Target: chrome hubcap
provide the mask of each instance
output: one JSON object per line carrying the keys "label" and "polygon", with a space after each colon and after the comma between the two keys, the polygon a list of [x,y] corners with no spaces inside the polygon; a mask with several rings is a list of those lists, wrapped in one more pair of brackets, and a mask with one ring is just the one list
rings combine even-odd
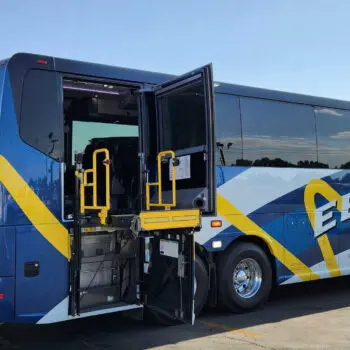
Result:
{"label": "chrome hubcap", "polygon": [[241,260],[237,265],[233,273],[233,286],[238,295],[243,298],[250,298],[256,295],[260,288],[262,283],[262,273],[261,268],[258,262],[251,258],[247,258]]}

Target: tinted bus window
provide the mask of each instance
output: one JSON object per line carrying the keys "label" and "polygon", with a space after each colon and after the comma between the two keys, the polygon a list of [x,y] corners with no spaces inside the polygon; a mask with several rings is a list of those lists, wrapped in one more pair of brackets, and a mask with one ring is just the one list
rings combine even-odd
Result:
{"label": "tinted bus window", "polygon": [[232,95],[215,93],[215,100],[216,140],[217,144],[216,161],[217,165],[222,165],[221,157],[219,149],[222,148],[223,153],[226,165],[236,165],[242,157],[242,149],[241,126],[239,104],[239,98]]}
{"label": "tinted bus window", "polygon": [[312,107],[289,103],[259,99],[245,98],[241,98],[241,108],[243,139],[243,157],[247,165],[260,166],[289,167],[317,167],[316,135],[315,128],[315,115]]}
{"label": "tinted bus window", "polygon": [[162,124],[163,132],[162,147],[165,149],[181,149],[198,146],[206,144],[206,122],[202,115],[205,115],[204,92],[204,88],[202,83],[191,85],[184,87],[181,95],[177,90],[176,92],[167,94],[159,98],[159,106],[162,116]]}
{"label": "tinted bus window", "polygon": [[318,143],[318,153],[319,161],[326,164],[331,168],[350,168],[350,112],[348,111],[319,107],[315,108]]}
{"label": "tinted bus window", "polygon": [[20,134],[23,141],[45,154],[55,159],[62,160],[63,152],[63,117],[61,101],[59,91],[59,77],[57,73],[49,71],[32,70],[27,73],[24,81],[22,97],[20,124]]}

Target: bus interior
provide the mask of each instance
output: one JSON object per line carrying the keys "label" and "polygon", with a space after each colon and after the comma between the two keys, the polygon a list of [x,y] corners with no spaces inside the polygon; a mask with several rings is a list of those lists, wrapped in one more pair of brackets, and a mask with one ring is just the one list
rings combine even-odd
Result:
{"label": "bus interior", "polygon": [[[73,217],[75,154],[79,153],[83,155],[82,164],[83,169],[92,169],[93,152],[98,149],[105,148],[109,150],[111,161],[111,213],[137,213],[138,204],[139,169],[138,156],[139,139],[137,98],[130,87],[96,83],[65,81],[64,86],[65,143],[65,162],[66,166],[65,179],[65,220]],[[97,188],[98,204],[105,203],[105,178],[102,167],[97,167],[100,172],[97,176]],[[86,197],[87,202],[91,202],[92,191],[87,189]],[[103,160],[103,154],[100,154],[98,160]]]}
{"label": "bus interior", "polygon": [[[138,124],[138,110],[136,97],[133,93],[133,88],[126,86],[66,79],[63,84],[65,127],[65,141],[64,214],[66,220],[72,219],[74,215],[75,196],[77,192],[75,171],[77,155],[81,155],[81,165],[84,170],[93,169],[93,152],[100,149],[107,149],[111,160],[110,169],[110,214],[132,215],[139,211],[139,176],[138,149],[139,145]],[[111,227],[102,229],[95,219],[96,211],[86,211],[86,217],[91,218],[87,228],[82,226],[79,244],[80,248],[79,309],[83,311],[90,311],[108,304],[113,305],[132,304],[136,303],[139,264],[138,257],[139,244],[128,227]],[[106,169],[103,165],[105,153],[97,154],[97,177],[97,205],[103,205],[106,201]],[[85,202],[88,206],[93,204],[93,187],[85,187]],[[92,174],[88,174],[88,181],[92,182]]]}

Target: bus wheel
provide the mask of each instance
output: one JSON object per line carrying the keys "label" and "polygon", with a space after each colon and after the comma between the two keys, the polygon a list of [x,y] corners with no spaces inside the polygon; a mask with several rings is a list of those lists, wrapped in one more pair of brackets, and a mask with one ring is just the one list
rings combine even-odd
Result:
{"label": "bus wheel", "polygon": [[195,311],[195,315],[198,316],[201,312],[206,303],[208,295],[209,287],[209,276],[207,268],[205,263],[202,258],[201,259],[197,254],[195,258],[196,259],[195,270],[195,305],[194,307]]}
{"label": "bus wheel", "polygon": [[226,252],[219,267],[219,302],[228,310],[234,312],[243,312],[252,310],[261,305],[267,300],[272,286],[272,271],[269,259],[264,251],[258,245],[243,242],[236,245]]}

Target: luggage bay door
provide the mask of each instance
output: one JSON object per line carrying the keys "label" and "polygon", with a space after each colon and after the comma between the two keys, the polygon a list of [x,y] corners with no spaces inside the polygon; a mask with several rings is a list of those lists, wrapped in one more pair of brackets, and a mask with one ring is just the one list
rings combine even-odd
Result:
{"label": "luggage bay door", "polygon": [[[200,209],[203,214],[216,214],[215,198],[216,194],[215,171],[215,151],[213,86],[212,71],[212,65],[207,65],[166,83],[159,85],[155,88],[155,109],[157,124],[158,152],[172,150],[180,162],[176,169],[176,209]],[[171,202],[172,194],[172,173],[169,164],[163,164],[162,195],[164,202]]]}
{"label": "luggage bay door", "polygon": [[195,269],[194,252],[195,248],[194,241],[194,234],[186,234],[182,232],[181,234],[167,234],[160,232],[151,237],[146,237],[144,241],[145,245],[144,282],[144,298],[145,306],[162,322],[170,323],[177,322],[194,324],[194,279]]}

